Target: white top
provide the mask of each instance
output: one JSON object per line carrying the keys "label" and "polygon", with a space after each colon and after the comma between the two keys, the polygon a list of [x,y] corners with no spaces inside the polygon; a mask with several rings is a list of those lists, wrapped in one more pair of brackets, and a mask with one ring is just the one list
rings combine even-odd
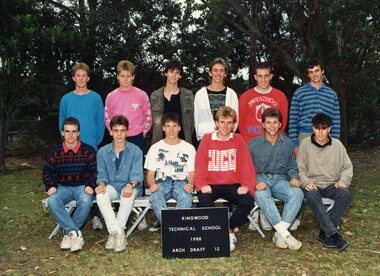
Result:
{"label": "white top", "polygon": [[[195,95],[194,102],[194,121],[197,140],[201,140],[204,134],[213,132],[215,129],[215,124],[212,112],[211,111],[209,100],[206,87],[202,87]],[[232,88],[227,87],[226,96],[226,100],[225,105],[229,106],[235,110],[238,116],[239,112],[238,107],[238,98],[236,93]],[[234,131],[236,131],[238,123],[238,117],[237,121],[234,127]]]}
{"label": "white top", "polygon": [[164,138],[158,142],[152,145],[147,154],[145,163],[144,168],[148,170],[157,172],[155,178],[156,182],[160,182],[168,180],[174,181],[175,180],[186,180],[190,174],[187,173],[194,171],[194,167],[195,155],[196,152],[194,146],[183,140],[178,144],[174,145],[170,145],[164,142]]}

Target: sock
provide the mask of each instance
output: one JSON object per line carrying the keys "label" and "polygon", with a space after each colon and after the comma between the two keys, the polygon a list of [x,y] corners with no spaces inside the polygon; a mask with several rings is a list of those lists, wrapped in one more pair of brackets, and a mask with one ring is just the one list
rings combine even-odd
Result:
{"label": "sock", "polygon": [[77,238],[78,237],[77,233],[73,230],[69,232],[68,236],[71,238]]}
{"label": "sock", "polygon": [[287,229],[289,226],[289,224],[282,221],[281,222],[273,226],[276,230],[281,236],[281,237],[285,239],[286,238],[290,235],[290,233]]}
{"label": "sock", "polygon": [[283,224],[286,228],[287,230],[290,226],[290,223],[284,222],[286,221],[282,221],[279,223],[283,223]]}

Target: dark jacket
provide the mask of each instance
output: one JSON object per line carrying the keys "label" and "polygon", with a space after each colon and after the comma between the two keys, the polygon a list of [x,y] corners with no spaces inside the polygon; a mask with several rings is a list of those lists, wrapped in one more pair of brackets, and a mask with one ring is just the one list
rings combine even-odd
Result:
{"label": "dark jacket", "polygon": [[[192,144],[192,134],[194,130],[194,110],[193,106],[194,98],[192,91],[181,87],[180,90],[180,97],[182,116],[181,128],[183,129],[184,133],[185,139],[188,143]],[[152,145],[157,142],[163,138],[162,124],[162,120],[164,113],[164,98],[163,94],[164,90],[163,86],[152,93],[150,97],[150,101],[152,112],[152,139],[151,143]]]}

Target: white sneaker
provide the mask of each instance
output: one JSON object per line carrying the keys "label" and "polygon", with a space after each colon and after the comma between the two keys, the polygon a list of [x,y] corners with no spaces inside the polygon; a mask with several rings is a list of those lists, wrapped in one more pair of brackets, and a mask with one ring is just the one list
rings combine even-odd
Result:
{"label": "white sneaker", "polygon": [[276,246],[280,248],[284,249],[288,248],[288,246],[285,242],[284,240],[278,232],[275,232],[275,233],[272,240],[273,240],[273,244],[274,242]]}
{"label": "white sneaker", "polygon": [[[258,223],[259,216],[259,212],[257,209],[256,211],[250,214],[251,218],[254,220],[257,225]],[[252,231],[256,231],[257,230],[254,224],[250,221],[248,228],[248,229]]]}
{"label": "white sneaker", "polygon": [[145,217],[141,220],[141,221],[138,226],[138,230],[142,231],[147,229],[148,227]]}
{"label": "white sneaker", "polygon": [[73,241],[73,244],[70,250],[71,252],[75,252],[76,251],[81,250],[84,244],[84,241],[81,231],[78,231],[78,235],[76,237],[72,237]]}
{"label": "white sneaker", "polygon": [[229,236],[230,247],[230,251],[234,251],[236,247],[237,241],[237,239],[234,233],[230,233]]}
{"label": "white sneaker", "polygon": [[105,249],[109,250],[113,250],[115,248],[116,236],[112,234],[109,234],[109,236],[105,246]]}
{"label": "white sneaker", "polygon": [[60,244],[60,249],[63,250],[67,250],[71,248],[73,244],[73,240],[69,238],[69,236],[68,235],[64,235],[62,242]]}
{"label": "white sneaker", "polygon": [[123,230],[122,233],[116,235],[115,238],[115,242],[114,251],[116,252],[120,252],[126,249],[126,245],[125,234]]}
{"label": "white sneaker", "polygon": [[240,227],[235,227],[233,230],[234,233],[238,233],[240,229],[238,228]]}
{"label": "white sneaker", "polygon": [[290,231],[294,231],[297,230],[300,225],[301,221],[300,223],[300,219],[295,219],[293,223],[290,227],[289,229]]}
{"label": "white sneaker", "polygon": [[98,216],[94,216],[92,220],[92,224],[93,230],[99,229],[100,230],[104,229],[103,228],[103,225],[99,217]]}
{"label": "white sneaker", "polygon": [[299,250],[302,246],[302,242],[301,242],[296,239],[290,234],[289,233],[289,237],[288,235],[285,239],[283,239],[286,244],[288,245],[289,249],[294,250]]}
{"label": "white sneaker", "polygon": [[263,213],[261,211],[260,214],[260,219],[261,227],[263,230],[268,231],[272,230],[273,227],[272,226],[265,217]]}

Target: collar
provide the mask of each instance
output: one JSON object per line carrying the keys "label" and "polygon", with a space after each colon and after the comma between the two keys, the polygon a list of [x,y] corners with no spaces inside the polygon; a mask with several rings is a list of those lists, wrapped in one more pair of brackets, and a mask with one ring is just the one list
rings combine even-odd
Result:
{"label": "collar", "polygon": [[[116,156],[116,154],[114,150],[114,142],[112,141],[113,142],[107,145],[109,145],[108,150],[108,152],[113,152]],[[124,152],[127,148],[127,146],[128,142],[126,140],[125,148],[123,150]]]}
{"label": "collar", "polygon": [[322,84],[320,88],[318,89],[311,85],[309,81],[306,85],[311,89],[314,90],[318,91],[322,89],[325,85],[323,81]]}
{"label": "collar", "polygon": [[312,144],[314,144],[316,146],[320,148],[324,148],[325,147],[332,144],[332,141],[331,136],[328,136],[328,142],[326,144],[322,145],[321,145],[315,141],[315,135],[314,132],[311,136],[311,140]]}
{"label": "collar", "polygon": [[[263,134],[259,136],[260,141],[263,143],[267,142],[270,143],[265,137],[265,131]],[[277,143],[278,141],[282,141],[280,142],[284,141],[284,139],[283,135],[279,134],[278,138],[276,142]]]}
{"label": "collar", "polygon": [[258,90],[256,85],[254,88],[254,89],[257,93],[262,94],[267,94],[271,92],[272,91],[272,87],[270,85],[267,91],[263,92]]}
{"label": "collar", "polygon": [[81,141],[79,139],[77,145],[73,148],[69,148],[64,141],[63,144],[62,142],[64,151],[66,153],[70,150],[71,150],[75,153],[77,153],[81,145]]}
{"label": "collar", "polygon": [[222,140],[217,137],[217,132],[219,131],[214,131],[211,135],[211,140],[223,141],[227,141],[233,138],[233,133],[231,132],[227,140]]}

